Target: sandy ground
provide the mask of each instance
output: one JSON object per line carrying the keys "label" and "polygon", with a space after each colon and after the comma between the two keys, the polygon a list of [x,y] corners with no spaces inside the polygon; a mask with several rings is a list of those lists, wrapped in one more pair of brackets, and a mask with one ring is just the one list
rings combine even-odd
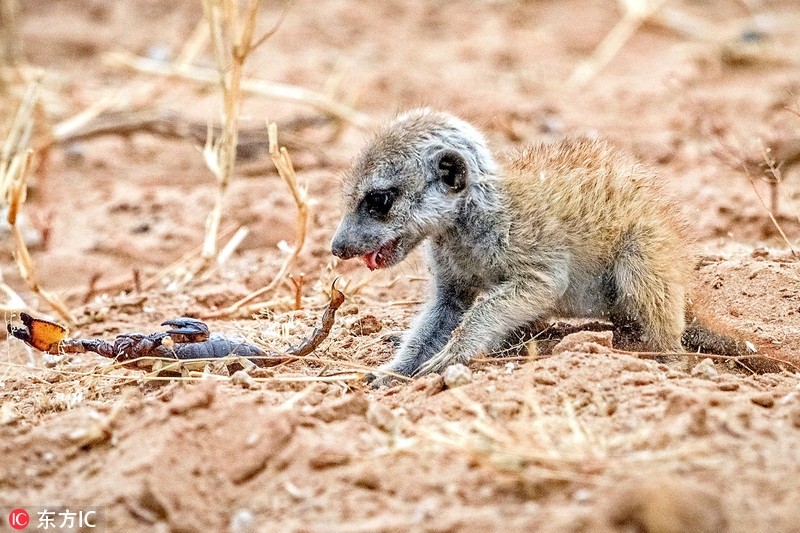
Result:
{"label": "sandy ground", "polygon": [[[310,360],[281,365],[249,383],[216,376],[187,380],[156,380],[89,354],[50,361],[13,340],[4,341],[0,371],[0,506],[99,506],[108,531],[289,531],[302,532],[497,531],[800,532],[800,354],[800,266],[759,199],[771,207],[770,188],[757,168],[764,151],[784,159],[775,220],[796,247],[800,244],[800,174],[791,157],[800,141],[800,6],[796,2],[668,1],[660,21],[644,24],[602,70],[582,88],[565,83],[623,16],[616,4],[601,1],[361,2],[350,0],[294,1],[279,30],[249,61],[246,75],[326,92],[379,123],[402,109],[427,104],[452,111],[481,126],[498,152],[563,135],[600,135],[633,152],[659,172],[683,202],[696,238],[695,304],[722,328],[732,328],[755,344],[761,354],[789,361],[782,371],[765,360],[746,365],[721,360],[657,362],[611,351],[594,333],[538,361],[474,361],[472,383],[447,390],[438,375],[376,392],[346,374],[385,361],[425,295],[427,273],[422,253],[389,271],[370,273],[361,265],[335,261],[328,249],[338,217],[337,181],[370,132],[328,120],[311,107],[249,95],[243,105],[242,128],[259,129],[265,118],[276,121],[313,202],[307,243],[291,274],[304,276],[299,310],[291,283],[280,284],[259,316],[208,320],[214,330],[253,337],[277,350],[298,342],[318,323],[334,277],[348,297],[328,338]],[[158,331],[160,321],[180,315],[207,316],[270,282],[285,257],[277,243],[294,239],[295,204],[262,149],[244,153],[227,199],[223,229],[246,226],[251,233],[222,268],[191,276],[217,186],[194,142],[142,132],[89,138],[53,147],[36,171],[26,207],[36,262],[43,285],[61,294],[76,317],[73,336],[108,338],[125,331]],[[220,117],[215,88],[133,72],[109,60],[108,53],[123,52],[167,60],[176,56],[203,13],[197,2],[25,1],[18,28],[27,61],[47,71],[34,142],[41,142],[55,125],[105,98],[116,97],[115,109],[161,110],[202,125]],[[1,273],[38,315],[54,316],[19,279],[6,236]],[[6,125],[22,88],[11,75],[0,87],[2,117]],[[280,17],[280,3],[267,2],[259,25],[266,30]],[[199,54],[195,64],[213,68],[211,55]]]}

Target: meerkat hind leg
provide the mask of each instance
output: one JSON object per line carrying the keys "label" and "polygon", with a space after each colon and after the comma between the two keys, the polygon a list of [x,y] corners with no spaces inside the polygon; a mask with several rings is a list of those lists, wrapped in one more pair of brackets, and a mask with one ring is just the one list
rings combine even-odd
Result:
{"label": "meerkat hind leg", "polygon": [[614,299],[611,303],[611,318],[616,330],[629,338],[640,337],[640,345],[635,348],[653,351],[682,351],[681,338],[684,328],[684,292],[681,284],[676,280],[673,269],[678,268],[664,259],[657,257],[659,250],[647,247],[648,243],[646,238],[630,234],[624,238],[614,265],[612,278]]}

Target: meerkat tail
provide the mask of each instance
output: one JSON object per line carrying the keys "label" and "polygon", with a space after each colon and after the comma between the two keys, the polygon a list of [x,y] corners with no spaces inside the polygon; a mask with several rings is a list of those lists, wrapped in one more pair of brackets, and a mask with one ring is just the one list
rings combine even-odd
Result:
{"label": "meerkat tail", "polygon": [[752,355],[755,351],[753,345],[742,339],[741,335],[717,324],[713,324],[697,315],[691,308],[686,310],[686,326],[681,338],[684,349],[702,353],[733,356]]}

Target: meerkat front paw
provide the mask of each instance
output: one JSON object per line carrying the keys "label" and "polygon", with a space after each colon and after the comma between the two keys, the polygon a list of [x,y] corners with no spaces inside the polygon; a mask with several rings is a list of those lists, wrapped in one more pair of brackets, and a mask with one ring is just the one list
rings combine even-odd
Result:
{"label": "meerkat front paw", "polygon": [[366,375],[364,379],[371,388],[377,389],[403,383],[411,380],[411,378],[400,372],[390,364],[385,364],[374,371]]}
{"label": "meerkat front paw", "polygon": [[400,383],[400,378],[390,375],[384,375],[380,376],[373,374],[368,374],[365,379],[371,388],[375,389],[379,389],[396,385]]}
{"label": "meerkat front paw", "polygon": [[458,363],[465,364],[469,361],[469,357],[456,354],[446,348],[445,348],[423,364],[412,374],[414,378],[433,373],[441,373],[449,366]]}

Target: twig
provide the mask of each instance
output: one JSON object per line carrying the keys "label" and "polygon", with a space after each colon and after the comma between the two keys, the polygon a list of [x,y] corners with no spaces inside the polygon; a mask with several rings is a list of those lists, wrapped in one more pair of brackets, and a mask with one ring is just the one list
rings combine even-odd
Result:
{"label": "twig", "polygon": [[[106,135],[127,136],[137,133],[146,133],[167,138],[181,139],[203,144],[207,141],[209,124],[188,120],[174,111],[155,109],[127,109],[119,111],[105,111],[65,130],[57,133],[36,146],[37,152],[50,148],[53,144],[66,145],[79,141],[89,140]],[[257,128],[239,128],[238,135],[237,158],[246,159],[254,153],[268,153],[268,141],[264,127]],[[283,144],[292,149],[306,149],[314,151],[291,139],[287,140],[285,132],[290,129],[303,128],[305,120],[301,118],[282,125],[283,134]],[[213,133],[214,138],[221,136],[221,128],[215,127]],[[324,157],[320,152],[316,151],[317,158]],[[323,123],[326,119],[322,118],[319,122]]]}
{"label": "twig", "polygon": [[243,226],[238,229],[234,235],[223,248],[219,253],[217,257],[217,262],[218,266],[223,266],[239,246],[249,233],[249,229],[245,226]]}
{"label": "twig", "polygon": [[755,194],[759,202],[767,213],[772,223],[788,247],[793,257],[798,258],[798,254],[794,249],[791,243],[775,217],[773,211],[767,206],[757,188],[755,185],[755,181],[745,164],[741,165]]}
{"label": "twig", "polygon": [[[363,129],[370,128],[374,124],[368,116],[332,99],[324,94],[300,87],[250,78],[244,78],[241,87],[242,91],[277,100],[308,105],[320,111]],[[219,80],[217,72],[211,69],[189,65],[169,64],[125,53],[112,53],[105,56],[107,61],[112,64],[122,65],[146,73],[171,77],[177,77],[208,85],[217,84]]]}
{"label": "twig", "polygon": [[277,127],[276,123],[270,123],[268,128],[270,147],[270,155],[281,177],[290,189],[297,208],[297,216],[295,244],[281,266],[277,274],[269,284],[253,292],[224,309],[204,316],[206,318],[235,315],[241,311],[244,306],[274,289],[285,277],[289,269],[296,259],[303,248],[306,238],[309,214],[308,209],[308,199],[307,188],[298,185],[296,174],[287,150],[283,147],[279,147],[277,136]]}
{"label": "twig", "polygon": [[90,277],[88,282],[86,291],[81,303],[85,305],[88,304],[97,293],[97,288],[96,290],[97,282],[102,278],[102,272],[94,272]]}
{"label": "twig", "polygon": [[297,276],[291,275],[287,276],[294,288],[295,298],[295,303],[294,307],[296,311],[302,309],[302,297],[303,289],[305,282],[305,276],[301,274]]}
{"label": "twig", "polygon": [[623,17],[606,36],[597,47],[591,56],[576,68],[567,83],[576,87],[583,87],[595,77],[619,52],[626,43],[636,32],[644,22],[652,16],[667,0],[620,0],[626,10]]}

